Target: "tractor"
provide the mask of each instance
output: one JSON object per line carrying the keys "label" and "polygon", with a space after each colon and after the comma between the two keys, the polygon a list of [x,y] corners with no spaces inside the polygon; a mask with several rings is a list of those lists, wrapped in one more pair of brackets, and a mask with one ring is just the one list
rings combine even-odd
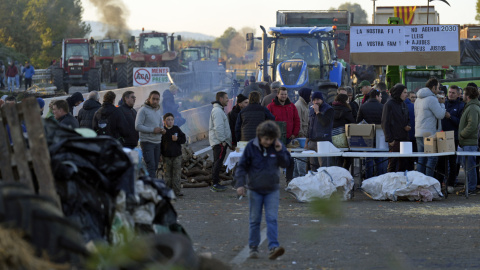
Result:
{"label": "tractor", "polygon": [[95,49],[94,54],[97,62],[99,62],[102,70],[101,75],[101,81],[108,83],[116,82],[118,63],[125,63],[127,58],[126,53],[125,47],[122,40],[116,39],[105,39],[101,40],[95,41]]}
{"label": "tractor", "polygon": [[188,69],[189,67],[189,63],[195,61],[201,61],[201,54],[199,49],[195,48],[185,48],[180,51],[180,63],[183,67]]}
{"label": "tractor", "polygon": [[[146,33],[142,31],[137,39],[133,35],[130,40],[132,45],[136,43],[138,45],[133,45],[135,47],[133,52],[129,53],[125,63],[118,64],[117,77],[117,84],[118,88],[128,87],[133,85],[133,69],[136,67],[168,67],[171,73],[185,70],[180,64],[178,60],[177,54],[174,50],[174,42],[175,38],[173,35],[169,36],[165,33],[155,32],[155,31]],[[177,40],[181,40],[181,36],[177,35]],[[170,37],[170,44],[166,41]],[[133,49],[131,44],[128,49]]]}
{"label": "tractor", "polygon": [[62,53],[61,60],[58,66],[52,70],[53,79],[53,83],[57,88],[57,90],[63,90],[67,93],[71,85],[76,86],[88,86],[88,91],[100,91],[100,79],[101,67],[96,63],[92,47],[89,45],[93,45],[94,41],[93,39],[71,38],[73,39],[64,39],[62,43]]}

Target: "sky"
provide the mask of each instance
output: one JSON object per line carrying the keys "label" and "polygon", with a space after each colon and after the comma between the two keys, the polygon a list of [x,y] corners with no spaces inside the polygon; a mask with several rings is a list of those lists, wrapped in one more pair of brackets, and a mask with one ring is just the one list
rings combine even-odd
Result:
{"label": "sky", "polygon": [[[373,10],[373,0],[344,1],[320,0],[250,0],[236,1],[214,0],[179,0],[175,1],[149,0],[122,0],[130,13],[126,24],[133,30],[138,29],[153,30],[161,32],[194,32],[219,37],[229,26],[239,30],[246,26],[256,29],[256,34],[260,33],[259,26],[270,27],[275,26],[276,10],[327,10],[331,7],[336,7],[344,2],[359,3],[367,13],[369,22],[371,21]],[[437,0],[430,3],[440,15],[440,24],[478,24],[475,20],[477,0],[447,0],[451,6]],[[376,6],[427,6],[427,0],[376,0]],[[99,21],[97,9],[87,0],[81,0],[84,9],[83,20],[88,21]]]}

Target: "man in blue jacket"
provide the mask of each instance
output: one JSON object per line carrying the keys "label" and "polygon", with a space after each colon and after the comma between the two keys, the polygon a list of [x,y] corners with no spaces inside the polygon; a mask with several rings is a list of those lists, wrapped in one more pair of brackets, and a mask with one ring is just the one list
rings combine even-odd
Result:
{"label": "man in blue jacket", "polygon": [[265,218],[267,225],[267,233],[269,253],[269,259],[273,260],[284,254],[284,248],[279,245],[278,238],[278,227],[277,222],[279,203],[279,188],[280,172],[279,167],[285,168],[289,166],[290,160],[290,155],[286,148],[279,140],[280,134],[280,129],[274,121],[268,120],[260,124],[257,128],[257,136],[248,143],[240,160],[235,171],[237,194],[241,196],[245,196],[245,185],[248,190],[248,196],[250,209],[249,224],[249,236],[250,258],[258,258],[258,247],[260,243],[260,228],[262,216],[262,208],[265,208]]}
{"label": "man in blue jacket", "polygon": [[[455,85],[451,85],[448,91],[448,99],[445,103],[446,114],[444,119],[442,119],[442,127],[443,131],[454,131],[455,145],[455,149],[457,149],[459,143],[458,134],[458,130],[460,119],[464,109],[465,103],[459,99],[460,95],[459,87]],[[451,156],[440,156],[437,165],[437,169],[438,173],[435,175],[437,179],[440,183],[444,183],[444,180],[448,173],[447,184],[447,192],[452,193],[454,192],[454,184],[456,177],[457,173],[456,154]],[[448,166],[445,166],[446,158],[448,161]]]}
{"label": "man in blue jacket", "polygon": [[25,79],[25,90],[32,86],[32,79],[34,74],[35,76],[35,70],[33,66],[28,61],[23,69],[22,73]]}

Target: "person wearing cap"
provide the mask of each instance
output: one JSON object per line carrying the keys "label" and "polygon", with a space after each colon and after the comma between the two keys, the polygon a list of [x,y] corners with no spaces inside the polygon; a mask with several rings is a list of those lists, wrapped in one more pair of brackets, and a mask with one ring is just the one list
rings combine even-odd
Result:
{"label": "person wearing cap", "polygon": [[175,97],[180,89],[175,85],[173,84],[171,85],[170,85],[169,89],[165,90],[162,95],[162,109],[164,114],[168,113],[172,113],[174,115],[175,123],[178,127],[179,127],[186,123],[186,119],[182,118],[181,114],[178,112],[179,106],[175,101]]}
{"label": "person wearing cap", "polygon": [[34,74],[35,76],[35,70],[33,66],[27,61],[25,66],[22,71],[22,73],[25,79],[25,90],[32,86],[32,79]]}
{"label": "person wearing cap", "polygon": [[[411,128],[409,120],[409,114],[405,100],[407,96],[407,87],[401,84],[397,84],[391,91],[391,97],[383,107],[382,118],[381,124],[385,135],[385,140],[389,146],[389,152],[400,152],[400,142],[409,142],[409,132]],[[403,172],[412,166],[413,160],[410,158],[403,158],[393,157],[388,159],[388,165],[387,172],[396,172],[398,171]]]}
{"label": "person wearing cap", "polygon": [[[334,109],[330,105],[326,103],[323,96],[321,92],[317,91],[312,94],[312,101],[313,105],[310,109],[309,114],[309,120],[307,138],[306,146],[309,150],[313,150],[317,151],[317,142],[322,141],[327,141],[332,142],[332,134],[334,118]],[[322,157],[317,158],[311,158],[312,167],[312,171],[316,171],[317,167],[326,167],[332,165],[330,158]]]}
{"label": "person wearing cap", "polygon": [[356,96],[355,100],[359,106],[363,105],[365,102],[367,98],[368,93],[370,92],[372,88],[370,82],[366,80],[363,80],[358,86],[358,88],[361,92],[362,93]]}
{"label": "person wearing cap", "polygon": [[232,109],[227,115],[229,122],[231,132],[232,136],[232,145],[235,147],[238,141],[240,141],[240,138],[235,136],[236,132],[235,133],[237,119],[239,114],[242,109],[246,107],[249,103],[249,101],[247,97],[242,94],[238,94],[236,100],[236,104]]}
{"label": "person wearing cap", "polygon": [[261,106],[260,101],[260,94],[256,90],[250,93],[248,106],[241,110],[236,121],[235,126],[235,137],[238,138],[238,141],[250,141],[256,137],[256,130],[259,125],[266,120],[274,120],[275,118],[267,108]]}
{"label": "person wearing cap", "polygon": [[256,91],[260,93],[262,98],[265,96],[265,91],[259,87],[255,80],[255,77],[251,75],[249,80],[250,82],[248,86],[245,86],[244,90],[242,92],[243,95],[247,97],[249,96],[249,95],[252,91]]}
{"label": "person wearing cap", "polygon": [[277,81],[273,82],[272,82],[270,86],[271,88],[271,93],[265,96],[262,100],[261,105],[265,107],[266,107],[274,100],[278,93],[278,90],[281,86],[281,82]]}
{"label": "person wearing cap", "polygon": [[84,100],[83,96],[80,92],[76,92],[66,99],[69,109],[69,111],[68,112],[73,115],[73,112],[74,108],[84,102]]}

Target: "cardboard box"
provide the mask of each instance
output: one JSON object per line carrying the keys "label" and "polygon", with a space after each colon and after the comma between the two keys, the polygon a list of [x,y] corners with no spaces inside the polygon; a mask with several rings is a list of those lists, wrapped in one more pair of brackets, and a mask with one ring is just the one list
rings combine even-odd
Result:
{"label": "cardboard box", "polygon": [[349,147],[364,148],[373,148],[375,140],[375,124],[346,124],[345,127],[346,134],[349,145]]}
{"label": "cardboard box", "polygon": [[376,125],[375,134],[375,143],[376,141],[375,147],[379,149],[389,149],[388,144],[385,140],[385,137],[384,132],[381,126],[382,125]]}
{"label": "cardboard box", "polygon": [[437,153],[437,140],[436,135],[430,135],[432,136],[424,137],[424,153]]}
{"label": "cardboard box", "polygon": [[436,133],[438,154],[439,153],[446,152],[454,152],[456,151],[455,146],[454,131],[448,131],[446,132],[438,132]]}

